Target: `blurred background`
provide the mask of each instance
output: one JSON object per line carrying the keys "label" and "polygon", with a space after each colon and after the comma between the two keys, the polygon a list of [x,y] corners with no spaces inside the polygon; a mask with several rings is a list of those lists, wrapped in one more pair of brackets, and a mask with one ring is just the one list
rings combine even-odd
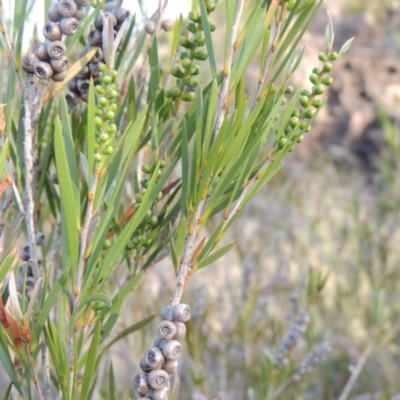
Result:
{"label": "blurred background", "polygon": [[[194,316],[188,324],[188,335],[180,368],[180,400],[211,400],[218,397],[222,400],[323,399],[400,400],[400,81],[400,0],[338,0],[326,1],[303,41],[307,48],[302,64],[290,83],[294,86],[309,86],[307,77],[318,64],[318,53],[324,50],[324,38],[328,9],[333,17],[336,51],[350,37],[355,37],[352,47],[334,66],[333,75],[334,83],[329,92],[328,101],[307,138],[286,161],[285,167],[249,206],[226,240],[237,240],[237,247],[221,260],[195,274],[188,285],[183,301],[191,305]],[[118,381],[119,398],[136,398],[132,385],[143,351],[152,346],[158,322],[156,317],[151,323],[115,345],[102,364],[97,382],[99,392],[106,394],[108,364],[112,360]],[[174,271],[167,259],[152,268],[132,295],[119,323],[121,330],[159,311],[160,307],[168,303],[174,287]],[[170,0],[166,17],[172,18],[181,13],[186,16],[191,2]],[[221,0],[214,18],[223,33],[224,8]],[[258,65],[247,77],[250,91],[258,76]],[[138,2],[125,0],[125,6],[139,13]],[[34,20],[41,26],[40,18],[45,12],[37,8]],[[156,2],[142,2],[151,14]],[[223,42],[223,34],[213,36]]]}

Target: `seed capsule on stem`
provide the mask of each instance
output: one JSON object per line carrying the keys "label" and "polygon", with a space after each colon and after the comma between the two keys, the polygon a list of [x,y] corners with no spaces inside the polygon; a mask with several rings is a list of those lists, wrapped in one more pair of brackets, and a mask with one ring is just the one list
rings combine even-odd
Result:
{"label": "seed capsule on stem", "polygon": [[177,331],[174,338],[172,339],[180,341],[184,339],[186,335],[186,327],[184,323],[180,322],[175,322],[175,326],[177,327]]}
{"label": "seed capsule on stem", "polygon": [[65,70],[59,72],[52,75],[51,79],[56,82],[60,82],[64,81],[67,75],[67,69],[63,69]]}
{"label": "seed capsule on stem", "polygon": [[68,60],[66,56],[64,56],[58,59],[56,59],[52,58],[50,61],[52,68],[55,73],[59,73],[63,71],[67,68],[68,62]]}
{"label": "seed capsule on stem", "polygon": [[86,93],[88,92],[90,83],[89,79],[78,79],[77,83],[77,87],[79,91],[81,94]]}
{"label": "seed capsule on stem", "polygon": [[58,5],[58,3],[53,3],[50,7],[47,12],[47,15],[50,21],[55,22],[57,22],[61,20],[62,16],[59,12]]}
{"label": "seed capsule on stem", "polygon": [[176,336],[177,331],[177,327],[175,323],[171,321],[165,320],[160,322],[157,329],[158,336],[163,339],[171,340],[172,339]]}
{"label": "seed capsule on stem", "polygon": [[58,11],[61,16],[67,18],[72,17],[77,11],[78,7],[77,3],[73,0],[59,0],[58,7]]}
{"label": "seed capsule on stem", "polygon": [[91,0],[75,0],[75,4],[76,2],[77,6],[82,7],[87,7],[89,5],[90,1]]}
{"label": "seed capsule on stem", "polygon": [[152,400],[168,400],[169,398],[169,394],[170,390],[167,388],[162,388],[164,389],[157,390],[153,390],[147,394],[146,393],[146,398],[148,398]]}
{"label": "seed capsule on stem", "polygon": [[68,91],[67,93],[66,91],[65,97],[68,107],[69,110],[71,110],[77,106],[77,105],[81,100],[80,96],[76,93],[72,91]]}
{"label": "seed capsule on stem", "polygon": [[64,43],[60,41],[55,41],[47,43],[47,52],[50,57],[50,58],[59,59],[63,57],[65,55],[66,51],[66,47]]}
{"label": "seed capsule on stem", "polygon": [[148,378],[147,374],[143,373],[139,374],[137,374],[134,380],[133,387],[137,390],[139,394],[143,394],[143,395],[149,392],[150,390],[149,381],[148,383]]}
{"label": "seed capsule on stem", "polygon": [[46,43],[42,42],[39,42],[36,47],[35,50],[35,54],[38,60],[43,61],[45,61],[49,59],[49,55],[47,50],[47,46]]}
{"label": "seed capsule on stem", "polygon": [[79,21],[83,19],[86,15],[86,7],[79,7],[76,13],[74,14],[74,18]]}
{"label": "seed capsule on stem", "polygon": [[154,347],[150,349],[141,357],[140,364],[141,369],[145,372],[149,372],[153,370],[154,369],[160,369],[165,360],[163,354],[159,348],[155,347]]}
{"label": "seed capsule on stem", "polygon": [[52,41],[56,40],[60,40],[62,35],[61,30],[59,26],[56,22],[51,22],[51,21],[47,23],[46,23],[43,29],[43,33],[46,38]]}
{"label": "seed capsule on stem", "polygon": [[163,357],[164,355],[165,360],[176,360],[181,355],[182,351],[182,345],[179,341],[175,340],[162,340],[159,346],[160,351],[161,350]]}
{"label": "seed capsule on stem", "polygon": [[49,79],[52,77],[53,73],[53,69],[52,69],[50,64],[44,61],[39,61],[37,62],[36,62],[34,67],[35,71],[35,74],[41,79]]}
{"label": "seed capsule on stem", "polygon": [[60,28],[62,33],[68,36],[74,35],[78,30],[79,28],[79,23],[77,19],[73,17],[68,17],[70,18],[62,18],[60,22],[59,21]]}
{"label": "seed capsule on stem", "polygon": [[23,70],[28,73],[34,73],[34,64],[36,63],[37,59],[37,57],[35,53],[31,53],[24,57],[22,65]]}
{"label": "seed capsule on stem", "polygon": [[167,372],[162,369],[157,369],[159,370],[154,370],[149,373],[148,376],[148,382],[150,386],[153,390],[159,390],[165,388],[169,388],[170,381],[169,380],[169,376]]}
{"label": "seed capsule on stem", "polygon": [[168,360],[163,363],[162,368],[164,370],[170,375],[171,375],[176,372],[178,365],[178,361],[176,360]]}
{"label": "seed capsule on stem", "polygon": [[88,37],[89,43],[93,46],[101,46],[102,44],[102,32],[99,30],[92,30],[91,32],[90,30]]}

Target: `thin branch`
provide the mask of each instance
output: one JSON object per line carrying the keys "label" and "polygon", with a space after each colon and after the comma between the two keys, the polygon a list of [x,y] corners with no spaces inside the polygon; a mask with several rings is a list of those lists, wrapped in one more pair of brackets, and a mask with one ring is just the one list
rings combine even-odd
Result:
{"label": "thin branch", "polygon": [[48,356],[48,349],[45,341],[43,340],[41,344],[42,366],[42,388],[44,399],[50,399],[51,392],[50,377],[49,363]]}
{"label": "thin branch", "polygon": [[224,77],[223,81],[217,109],[216,118],[213,135],[213,143],[217,137],[220,130],[225,117],[225,113],[227,105],[227,100],[229,92],[230,77],[234,54],[237,35],[240,21],[241,17],[245,4],[245,0],[238,0],[237,7],[235,17],[232,28],[228,53],[227,59],[224,62],[224,70],[223,68]]}
{"label": "thin branch", "polygon": [[341,395],[338,400],[347,400],[348,396],[349,396],[351,391],[367,361],[370,356],[374,350],[375,346],[374,343],[370,343],[370,344],[366,349],[357,363],[357,364],[354,368],[348,381],[345,386]]}
{"label": "thin branch", "polygon": [[1,238],[5,223],[12,204],[13,202],[13,197],[11,192],[8,192],[5,200],[0,212],[0,238]]}

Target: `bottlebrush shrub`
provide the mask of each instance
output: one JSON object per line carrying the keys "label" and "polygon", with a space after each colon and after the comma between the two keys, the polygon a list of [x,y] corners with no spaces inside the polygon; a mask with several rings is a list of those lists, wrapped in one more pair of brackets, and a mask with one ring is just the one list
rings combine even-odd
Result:
{"label": "bottlebrush shrub", "polygon": [[[222,257],[235,243],[219,247],[219,243],[249,201],[268,183],[282,166],[283,159],[301,143],[324,104],[326,87],[333,83],[330,74],[336,59],[351,45],[349,40],[338,53],[332,52],[333,36],[332,24],[327,25],[326,46],[310,76],[311,87],[294,89],[286,84],[301,61],[303,52],[298,49],[300,39],[321,6],[322,0],[262,1],[226,0],[221,6],[226,26],[219,25],[214,0],[198,0],[199,8],[174,22],[163,18],[166,1],[152,18],[136,22],[118,1],[58,0],[49,6],[44,31],[45,40],[23,53],[21,33],[29,16],[28,0],[15,0],[14,20],[6,23],[2,2],[0,8],[2,46],[8,57],[1,58],[2,68],[10,73],[1,76],[4,90],[0,122],[0,194],[2,198],[0,230],[1,240],[0,359],[10,381],[5,398],[74,399],[97,398],[96,372],[102,357],[112,344],[146,323],[152,318],[137,323],[110,340],[126,299],[155,262],[167,256],[176,275],[176,287],[170,304],[160,310],[161,321],[151,349],[143,349],[142,374],[131,378],[142,397],[166,399],[170,390],[170,377],[175,374],[180,354],[184,351],[185,323],[190,317],[190,306],[180,303],[188,277]],[[261,66],[253,94],[248,92],[245,75],[256,60]],[[170,51],[166,60],[159,53],[159,37],[168,35]],[[108,399],[117,399],[113,372],[111,367]],[[215,49],[215,37],[224,37],[222,49]],[[205,231],[211,218],[216,228],[208,236]],[[221,71],[216,57],[223,56]]]}

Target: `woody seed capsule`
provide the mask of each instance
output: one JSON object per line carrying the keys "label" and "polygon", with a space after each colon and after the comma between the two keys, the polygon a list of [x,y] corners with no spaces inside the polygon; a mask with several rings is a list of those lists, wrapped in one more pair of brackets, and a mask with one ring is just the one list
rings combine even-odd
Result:
{"label": "woody seed capsule", "polygon": [[151,371],[148,375],[148,382],[150,386],[153,390],[159,390],[166,387],[169,388],[169,376],[167,372],[162,369],[158,369],[160,370],[155,370]]}
{"label": "woody seed capsule", "polygon": [[182,351],[182,345],[179,341],[173,340],[162,340],[159,346],[159,350],[160,349],[165,360],[176,360],[181,355]]}
{"label": "woody seed capsule", "polygon": [[149,372],[153,370],[154,369],[158,369],[161,367],[165,360],[163,355],[160,349],[156,347],[153,347],[144,354],[140,361],[140,365],[141,369],[145,372]]}
{"label": "woody seed capsule", "polygon": [[52,42],[47,43],[47,47],[46,45],[48,56],[49,54],[50,58],[59,59],[63,57],[65,55],[66,51],[66,47],[64,43],[60,41],[57,40]]}
{"label": "woody seed capsule", "polygon": [[150,386],[149,386],[147,374],[141,373],[142,374],[137,374],[134,380],[134,384],[133,385],[136,390],[137,390],[139,394],[143,394],[143,395],[149,392],[150,390]]}
{"label": "woody seed capsule", "polygon": [[60,0],[58,4],[58,11],[61,16],[67,18],[72,17],[76,12],[78,8],[78,7],[77,3],[73,0]]}
{"label": "woody seed capsule", "polygon": [[55,22],[51,22],[46,23],[43,29],[43,33],[46,38],[52,41],[56,40],[60,40],[62,35],[59,25]]}

